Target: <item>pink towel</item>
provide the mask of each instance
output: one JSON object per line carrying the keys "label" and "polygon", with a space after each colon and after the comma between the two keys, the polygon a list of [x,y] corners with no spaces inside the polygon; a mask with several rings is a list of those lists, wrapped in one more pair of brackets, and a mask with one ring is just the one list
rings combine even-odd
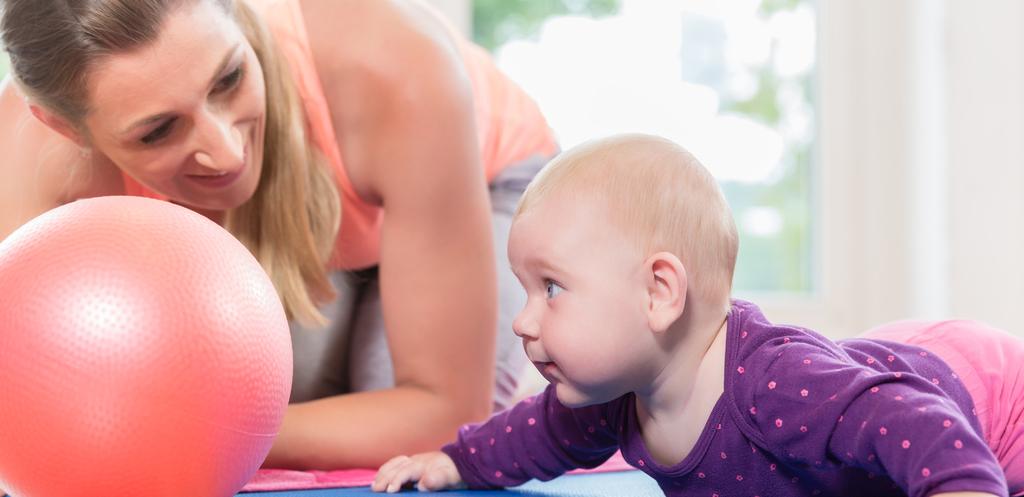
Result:
{"label": "pink towel", "polygon": [[[245,492],[278,491],[367,486],[371,484],[376,474],[376,470],[370,469],[360,469],[329,471],[300,471],[269,469],[259,470],[256,476],[240,491]],[[620,453],[616,452],[608,461],[594,469],[573,471],[569,474],[579,474],[609,472],[630,470],[634,469],[625,462]]]}

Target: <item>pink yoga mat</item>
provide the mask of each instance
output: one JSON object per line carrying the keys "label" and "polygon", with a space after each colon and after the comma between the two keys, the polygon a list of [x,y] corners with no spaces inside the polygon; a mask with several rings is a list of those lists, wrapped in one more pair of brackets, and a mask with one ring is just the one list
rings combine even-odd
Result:
{"label": "pink yoga mat", "polygon": [[[370,469],[360,469],[329,471],[300,471],[269,469],[258,470],[256,476],[240,491],[247,492],[296,490],[367,486],[371,484],[376,474],[376,470]],[[625,462],[620,453],[616,452],[610,459],[597,468],[586,470],[576,470],[569,474],[578,474],[622,471],[634,469]]]}

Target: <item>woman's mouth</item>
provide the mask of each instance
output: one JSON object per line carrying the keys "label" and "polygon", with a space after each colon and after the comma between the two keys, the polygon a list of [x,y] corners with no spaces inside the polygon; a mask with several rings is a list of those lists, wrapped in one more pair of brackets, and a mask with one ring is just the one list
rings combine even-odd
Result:
{"label": "woman's mouth", "polygon": [[211,188],[222,188],[228,186],[237,180],[245,169],[247,165],[243,164],[243,166],[233,171],[227,171],[216,174],[202,175],[194,175],[190,174],[185,176],[190,180],[204,187]]}

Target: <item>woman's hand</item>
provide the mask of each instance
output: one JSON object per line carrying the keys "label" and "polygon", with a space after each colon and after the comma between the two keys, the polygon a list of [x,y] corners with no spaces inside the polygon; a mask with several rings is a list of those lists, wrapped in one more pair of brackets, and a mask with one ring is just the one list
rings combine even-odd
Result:
{"label": "woman's hand", "polygon": [[396,493],[407,483],[418,482],[417,487],[420,491],[435,491],[448,489],[461,488],[465,486],[452,459],[441,451],[417,454],[411,457],[405,456],[397,456],[381,466],[371,487],[374,492]]}

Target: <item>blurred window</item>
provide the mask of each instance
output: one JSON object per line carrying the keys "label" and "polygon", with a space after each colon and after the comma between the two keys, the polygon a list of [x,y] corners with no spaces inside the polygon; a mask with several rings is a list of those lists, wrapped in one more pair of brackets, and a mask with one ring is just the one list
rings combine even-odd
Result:
{"label": "blurred window", "polygon": [[475,41],[492,51],[499,66],[536,98],[565,149],[585,140],[620,132],[649,132],[670,138],[689,148],[719,180],[732,208],[741,238],[735,288],[737,295],[771,293],[809,294],[815,292],[814,186],[816,125],[814,87],[817,19],[813,1],[799,0],[473,0],[473,29]]}

